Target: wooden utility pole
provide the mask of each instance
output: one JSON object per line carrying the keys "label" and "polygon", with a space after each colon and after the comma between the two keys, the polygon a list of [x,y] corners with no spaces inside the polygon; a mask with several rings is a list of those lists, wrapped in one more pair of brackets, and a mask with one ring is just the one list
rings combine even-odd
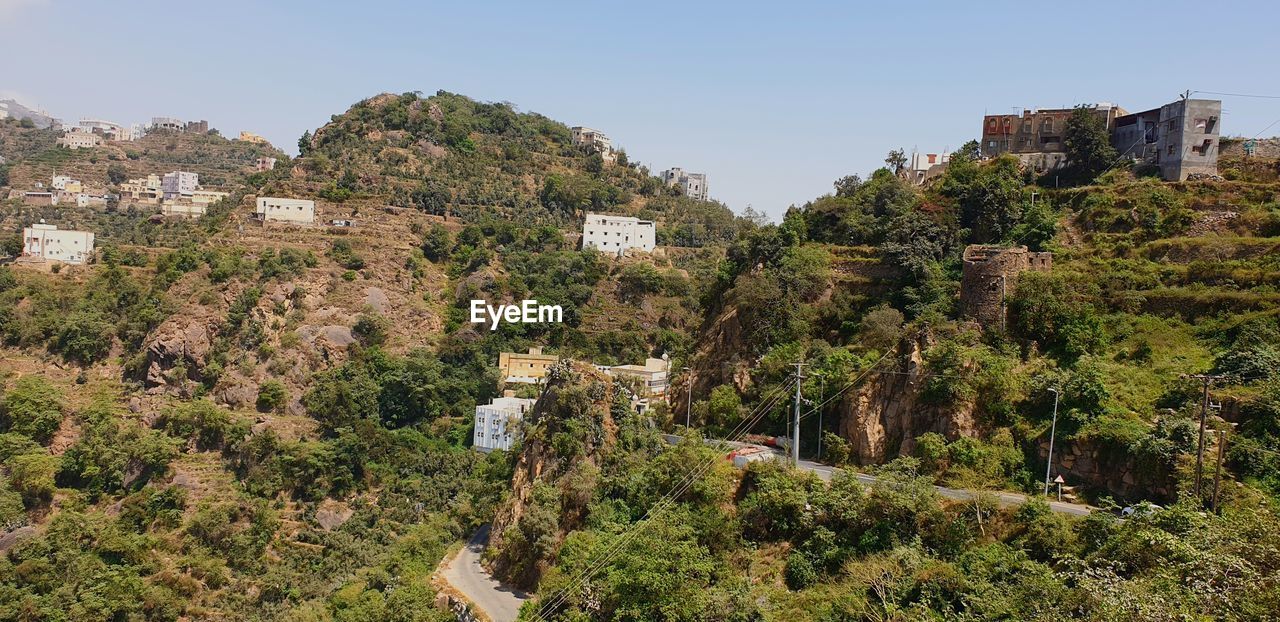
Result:
{"label": "wooden utility pole", "polygon": [[1223,461],[1230,430],[1219,430],[1218,433],[1219,438],[1218,442],[1217,461],[1214,477],[1213,489],[1211,499],[1211,509],[1216,513],[1218,509],[1219,489]]}
{"label": "wooden utility pole", "polygon": [[1199,426],[1198,444],[1196,460],[1195,481],[1195,494],[1200,503],[1203,503],[1202,490],[1203,466],[1203,457],[1205,446],[1205,432],[1209,399],[1209,387],[1213,381],[1222,377],[1218,375],[1196,374],[1187,377],[1192,379],[1201,380],[1203,389]]}

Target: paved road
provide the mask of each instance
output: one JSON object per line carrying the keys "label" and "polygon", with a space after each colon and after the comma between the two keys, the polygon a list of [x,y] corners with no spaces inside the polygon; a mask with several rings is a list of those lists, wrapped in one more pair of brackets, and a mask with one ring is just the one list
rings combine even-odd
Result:
{"label": "paved road", "polygon": [[489,536],[489,525],[484,525],[469,541],[444,570],[444,577],[451,585],[462,593],[495,622],[514,622],[524,601],[528,600],[529,596],[518,590],[504,585],[489,574],[480,564],[480,558],[487,544]]}
{"label": "paved road", "polygon": [[[935,486],[940,495],[945,498],[961,501],[970,501],[982,494],[994,497],[1000,505],[1005,507],[1020,505],[1028,501],[1029,496],[1018,493],[995,491],[977,491]],[[1097,510],[1095,507],[1052,500],[1048,503],[1054,512],[1078,516],[1085,516]],[[801,460],[799,464],[800,468],[813,472],[825,481],[830,481],[835,472],[842,469],[806,460]],[[750,444],[712,439],[705,439],[707,443],[718,447],[727,446],[734,449],[744,448]],[[875,476],[854,472],[854,477],[868,487],[880,480]],[[681,441],[681,436],[664,434],[662,438],[672,445]],[[781,459],[786,459],[778,449],[756,445],[778,454]]]}
{"label": "paved road", "polygon": [[[945,498],[961,501],[970,501],[982,494],[993,496],[1001,506],[1016,506],[1027,502],[1029,497],[1025,494],[997,491],[978,491],[950,488],[942,486],[934,486],[940,495]],[[1085,516],[1098,509],[1091,506],[1050,500],[1049,505],[1054,512],[1080,516]],[[803,469],[813,472],[825,481],[830,481],[835,472],[841,470],[831,466],[801,459],[799,466]],[[875,476],[854,472],[854,477],[860,482],[868,486],[875,484],[879,479]]]}

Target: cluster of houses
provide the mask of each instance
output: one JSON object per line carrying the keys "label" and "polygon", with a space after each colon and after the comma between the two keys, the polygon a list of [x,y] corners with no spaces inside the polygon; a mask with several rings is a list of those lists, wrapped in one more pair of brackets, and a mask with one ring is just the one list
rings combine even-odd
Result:
{"label": "cluster of houses", "polygon": [[[476,406],[473,436],[473,449],[486,453],[496,450],[508,450],[520,441],[520,423],[537,400],[515,397],[513,392],[505,391],[503,397],[495,398],[488,404]],[[669,359],[664,358],[647,358],[643,365],[594,366],[600,371],[615,378],[629,379],[633,383],[632,402],[642,413],[649,408],[650,400],[665,397],[669,386]],[[506,384],[540,384],[547,376],[551,367],[560,361],[562,357],[543,353],[541,347],[532,347],[525,353],[504,352],[499,354],[498,366],[500,374]]]}
{"label": "cluster of houses", "polygon": [[15,191],[10,194],[10,199],[20,196],[25,204],[36,206],[55,206],[61,204],[74,204],[79,207],[106,205],[108,195],[102,188],[91,188],[82,182],[67,175],[54,175],[49,186],[45,187],[42,183],[35,183],[36,188],[32,191],[22,192]]}
{"label": "cluster of houses", "polygon": [[[678,167],[666,170],[659,174],[659,178],[669,187],[678,187],[685,196],[699,200],[709,200],[706,176],[704,173],[689,173]],[[617,154],[613,148],[610,139],[601,131],[583,126],[571,127],[572,141],[575,146],[599,153],[606,163],[614,163],[617,158]]]}
{"label": "cluster of houses", "polygon": [[[51,128],[63,130],[63,135],[57,139],[57,145],[71,149],[90,149],[100,146],[106,141],[135,141],[151,131],[165,131],[183,133],[206,134],[211,130],[207,120],[187,121],[170,117],[153,117],[149,125],[133,124],[127,127],[121,124],[101,119],[81,119],[76,125],[66,124],[57,119],[51,119]],[[269,141],[260,135],[246,131],[241,131],[238,140],[257,144],[269,145]],[[258,170],[266,170],[261,168],[261,161]]]}

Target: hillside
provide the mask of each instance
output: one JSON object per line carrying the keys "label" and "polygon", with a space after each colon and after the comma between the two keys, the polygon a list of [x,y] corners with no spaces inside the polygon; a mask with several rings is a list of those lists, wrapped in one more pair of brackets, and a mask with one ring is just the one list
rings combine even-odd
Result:
{"label": "hillside", "polygon": [[[65,169],[104,182],[111,163],[139,175],[186,161],[232,194],[197,221],[163,220],[144,209],[32,208],[2,203],[8,231],[37,218],[99,231],[97,261],[83,266],[0,265],[0,619],[287,620],[442,620],[431,575],[438,561],[482,524],[493,522],[493,569],[536,594],[552,619],[714,620],[985,619],[1255,619],[1278,607],[1277,521],[1280,339],[1280,190],[1266,161],[1224,164],[1224,180],[1168,183],[1113,169],[1061,189],[1042,185],[1008,158],[979,162],[962,149],[936,183],[917,189],[888,169],[836,181],[835,191],[789,211],[777,226],[734,216],[724,205],[678,197],[628,157],[611,164],[572,143],[567,125],[516,108],[443,93],[372,96],[303,137],[301,156],[260,174],[248,167],[262,150],[214,136],[149,135],[138,152],[52,150],[41,132],[1,123],[11,179],[26,183]],[[830,481],[767,463],[742,471],[694,438],[670,447],[658,433],[680,432],[686,403],[698,436],[786,432],[794,362],[806,361],[801,454],[881,476],[869,489],[848,475]],[[520,450],[483,455],[471,449],[474,407],[500,394],[497,354],[539,346],[577,363],[557,365],[545,387],[508,387],[536,399]],[[1020,508],[942,500],[932,486],[1040,492],[1053,404],[1050,388],[1061,390],[1053,470],[1066,478],[1066,496],[1106,508],[1154,499],[1170,509],[1124,521],[1105,511],[1072,520],[1035,501]],[[1006,321],[982,321],[967,308],[962,254],[973,243],[1052,253],[1051,266],[1018,274],[999,300]],[[594,209],[655,219],[660,251],[621,258],[579,248],[580,218]],[[677,371],[669,398],[641,415],[615,381],[593,368],[665,355]],[[563,306],[564,322],[484,328],[467,321],[472,298],[496,303],[532,299]],[[1182,375],[1216,373],[1207,457],[1238,423],[1195,497],[1194,461],[1200,386]],[[257,196],[315,198],[318,225],[261,224],[251,216]]]}

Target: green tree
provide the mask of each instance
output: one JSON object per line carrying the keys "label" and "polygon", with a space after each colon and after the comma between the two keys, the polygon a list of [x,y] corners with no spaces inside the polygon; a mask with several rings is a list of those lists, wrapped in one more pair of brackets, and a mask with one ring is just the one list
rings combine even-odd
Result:
{"label": "green tree", "polygon": [[1110,142],[1110,137],[1102,116],[1091,106],[1082,104],[1075,107],[1065,123],[1064,140],[1069,170],[1072,176],[1083,183],[1091,182],[1099,175],[1114,165],[1119,156]]}
{"label": "green tree", "polygon": [[264,382],[260,385],[256,401],[256,405],[259,410],[265,412],[280,412],[288,402],[289,398],[287,388],[278,380],[271,379]]}
{"label": "green tree", "polygon": [[16,432],[43,444],[47,444],[61,425],[63,417],[62,393],[50,383],[40,376],[29,375],[20,378],[12,389],[5,393],[0,404],[0,428],[7,432]]}
{"label": "green tree", "polygon": [[128,170],[119,162],[108,165],[106,172],[108,182],[114,185],[119,185],[128,179]]}

